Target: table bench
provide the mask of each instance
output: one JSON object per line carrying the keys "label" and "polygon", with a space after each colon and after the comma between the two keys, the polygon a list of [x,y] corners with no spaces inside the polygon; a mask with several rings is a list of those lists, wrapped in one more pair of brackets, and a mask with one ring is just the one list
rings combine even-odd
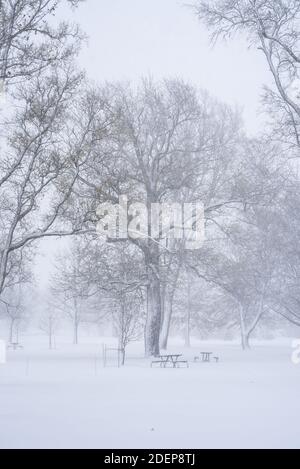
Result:
{"label": "table bench", "polygon": [[12,348],[13,350],[22,349],[23,349],[23,346],[21,344],[14,342],[13,343],[9,343],[7,346],[7,348]]}
{"label": "table bench", "polygon": [[158,355],[157,360],[153,360],[151,363],[151,367],[155,364],[159,364],[161,368],[173,367],[174,368],[179,368],[181,364],[183,364],[187,367],[189,367],[188,362],[187,360],[179,359],[183,356],[180,354],[167,354],[163,355]]}
{"label": "table bench", "polygon": [[[200,352],[201,357],[201,361],[204,362],[209,363],[211,360],[211,355],[214,353],[212,352]],[[195,356],[194,358],[194,362],[196,362],[200,360],[200,358],[199,356]],[[213,359],[217,362],[219,361],[219,357],[215,356],[213,356]]]}

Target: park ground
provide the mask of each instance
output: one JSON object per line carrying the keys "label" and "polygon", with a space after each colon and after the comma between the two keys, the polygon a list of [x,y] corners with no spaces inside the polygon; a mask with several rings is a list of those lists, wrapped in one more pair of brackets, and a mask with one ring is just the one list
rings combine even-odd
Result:
{"label": "park ground", "polygon": [[[24,339],[24,349],[8,352],[6,365],[0,365],[0,448],[231,448],[300,448],[300,366],[292,363],[292,339],[255,343],[251,351],[243,352],[238,344],[226,342],[194,342],[192,348],[186,349],[175,341],[171,343],[170,351],[184,354],[190,362],[190,368],[172,369],[150,368],[150,362],[143,357],[143,344],[134,344],[129,347],[125,367],[118,369],[115,352],[110,352],[105,368],[102,359],[102,343],[113,344],[107,339],[86,339],[78,346],[68,345],[62,338],[54,350],[48,351],[45,339],[28,337]],[[194,363],[193,359],[201,351],[211,351],[220,357],[219,363]]]}

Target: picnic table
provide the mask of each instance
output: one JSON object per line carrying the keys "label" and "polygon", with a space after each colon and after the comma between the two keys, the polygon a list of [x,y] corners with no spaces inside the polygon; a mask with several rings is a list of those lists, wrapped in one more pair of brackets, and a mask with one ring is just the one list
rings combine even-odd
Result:
{"label": "picnic table", "polygon": [[[201,357],[201,361],[209,363],[211,359],[211,354],[212,356],[213,352],[207,352],[203,351],[205,352],[200,352]],[[196,362],[200,360],[200,358],[199,356],[195,356],[194,358],[194,362]],[[215,362],[217,362],[219,361],[219,357],[217,356],[213,356],[213,360],[214,358]]]}
{"label": "picnic table", "polygon": [[12,342],[14,343],[9,343],[7,347],[8,348],[13,348],[13,350],[22,349],[23,347],[22,345],[16,342]]}
{"label": "picnic table", "polygon": [[202,360],[204,362],[210,362],[210,357],[212,354],[212,352],[201,352]]}
{"label": "picnic table", "polygon": [[157,357],[158,359],[151,362],[151,368],[153,364],[160,364],[160,368],[165,368],[169,366],[174,368],[178,367],[181,363],[185,364],[188,368],[188,364],[187,360],[181,360],[180,357],[182,357],[182,354],[163,354],[165,355],[160,355]]}

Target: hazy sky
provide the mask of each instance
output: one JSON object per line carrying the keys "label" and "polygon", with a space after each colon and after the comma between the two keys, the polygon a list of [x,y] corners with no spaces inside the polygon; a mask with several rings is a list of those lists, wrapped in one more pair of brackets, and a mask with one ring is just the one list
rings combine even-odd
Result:
{"label": "hazy sky", "polygon": [[[182,0],[86,0],[70,18],[79,24],[89,37],[88,46],[84,47],[80,57],[80,65],[86,69],[89,77],[98,82],[109,80],[137,80],[144,75],[150,75],[154,78],[171,77],[181,77],[199,87],[205,88],[213,95],[231,104],[242,106],[246,125],[249,132],[256,132],[262,127],[263,117],[258,114],[262,84],[270,82],[268,70],[261,53],[255,49],[249,49],[241,37],[227,44],[221,43],[212,48],[205,28],[185,5]],[[53,257],[53,253],[61,243],[54,240],[41,242],[43,257],[38,260],[36,269],[38,284],[46,284]],[[70,12],[67,8],[63,13],[70,16]]]}
{"label": "hazy sky", "polygon": [[138,80],[141,75],[150,75],[155,78],[168,77],[181,77],[200,87],[205,88],[213,95],[229,103],[237,104],[243,107],[246,125],[250,132],[255,132],[261,127],[262,117],[257,115],[262,84],[269,82],[270,78],[262,53],[254,48],[249,50],[246,44],[240,37],[227,44],[223,43],[212,48],[205,28],[185,5],[183,0],[86,0],[75,13],[75,21],[80,24],[89,37],[89,42],[82,52],[80,61],[90,77],[98,81],[111,80]]}

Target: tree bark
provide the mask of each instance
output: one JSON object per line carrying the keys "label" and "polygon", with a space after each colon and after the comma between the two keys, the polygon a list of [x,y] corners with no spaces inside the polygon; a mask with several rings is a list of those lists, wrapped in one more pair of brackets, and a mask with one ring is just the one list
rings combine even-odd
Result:
{"label": "tree bark", "polygon": [[242,349],[245,350],[249,349],[250,348],[249,341],[249,335],[247,334],[245,320],[244,314],[244,310],[242,305],[240,305],[239,309],[240,319],[240,323],[241,341]]}
{"label": "tree bark", "polygon": [[190,347],[190,329],[191,309],[191,284],[190,273],[188,269],[187,270],[187,311],[186,322],[185,341],[185,347]]}
{"label": "tree bark", "polygon": [[179,265],[176,270],[175,277],[171,283],[165,288],[165,296],[164,314],[162,318],[162,322],[160,336],[160,347],[165,350],[167,349],[169,334],[173,311],[173,302],[178,280],[180,269]]}
{"label": "tree bark", "polygon": [[249,336],[247,333],[245,335],[242,331],[241,338],[241,342],[243,350],[247,350],[250,349]]}
{"label": "tree bark", "polygon": [[73,344],[76,345],[78,344],[78,324],[75,320],[74,325],[74,329]]}
{"label": "tree bark", "polygon": [[161,322],[161,302],[160,281],[156,272],[153,271],[153,265],[147,268],[148,272],[147,302],[147,316],[145,330],[145,353],[147,357],[154,356],[158,356],[160,352],[159,341]]}
{"label": "tree bark", "polygon": [[173,309],[173,295],[166,295],[168,299],[165,303],[163,320],[160,335],[160,346],[163,350],[167,349],[169,333]]}
{"label": "tree bark", "polygon": [[[147,274],[147,315],[145,327],[145,353],[146,357],[157,356],[160,354],[160,349],[159,340],[161,327],[162,315],[161,280],[160,279],[160,248],[159,243],[149,237],[148,239],[147,246],[143,249]],[[148,221],[149,231],[150,229],[150,221]],[[150,208],[148,212],[150,214]]]}
{"label": "tree bark", "polygon": [[125,349],[123,346],[121,353],[121,358],[122,356],[121,361],[121,365],[124,366],[125,364],[125,358],[126,354]]}

